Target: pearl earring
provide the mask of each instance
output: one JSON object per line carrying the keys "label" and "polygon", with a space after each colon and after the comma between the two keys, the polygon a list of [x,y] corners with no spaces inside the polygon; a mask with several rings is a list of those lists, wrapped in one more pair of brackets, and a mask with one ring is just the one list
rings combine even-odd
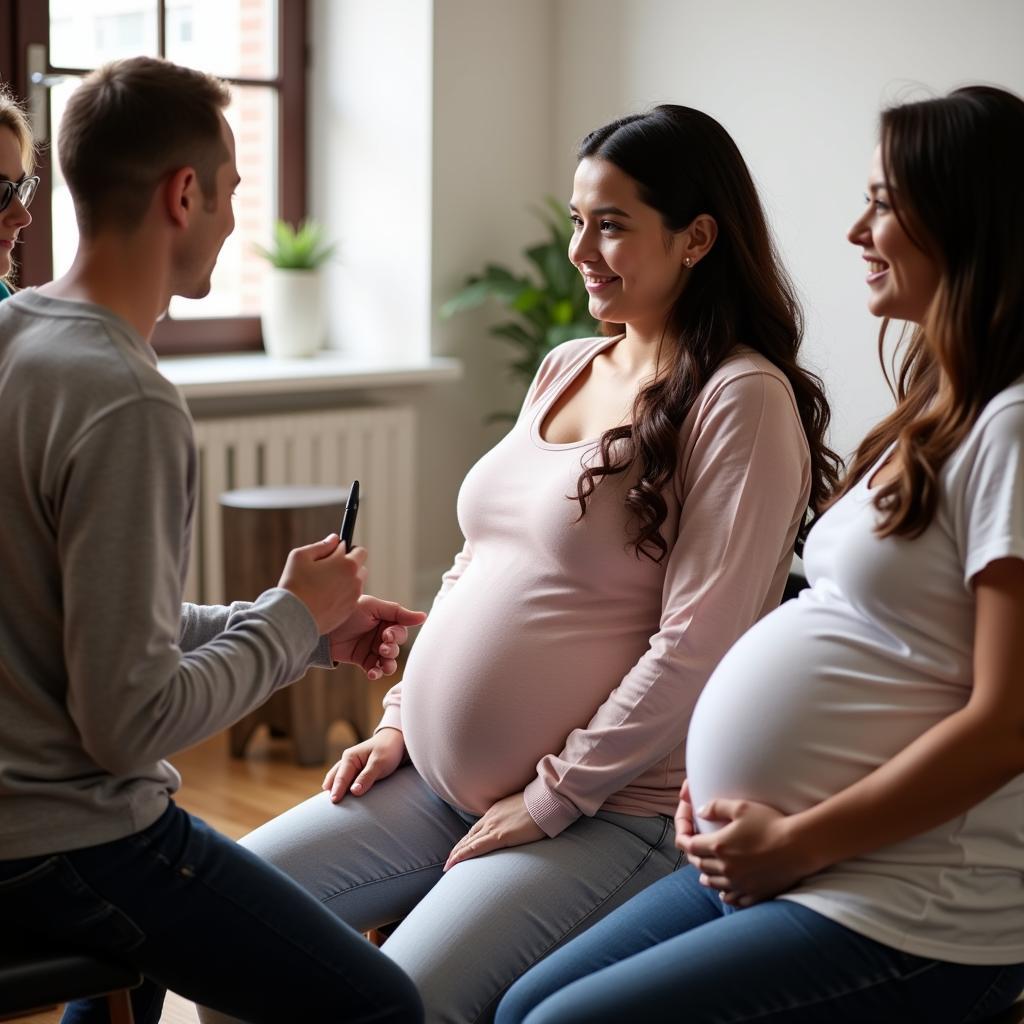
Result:
{"label": "pearl earring", "polygon": [[684,266],[687,268],[691,268],[693,264],[693,259],[687,256],[684,260]]}

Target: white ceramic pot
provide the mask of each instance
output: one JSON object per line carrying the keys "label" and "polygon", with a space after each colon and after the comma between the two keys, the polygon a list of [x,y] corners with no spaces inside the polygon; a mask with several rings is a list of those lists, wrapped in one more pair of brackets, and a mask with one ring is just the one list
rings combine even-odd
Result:
{"label": "white ceramic pot", "polygon": [[320,270],[283,269],[272,267],[267,276],[261,318],[264,347],[267,354],[274,358],[288,359],[309,357],[321,348],[325,334],[325,320]]}

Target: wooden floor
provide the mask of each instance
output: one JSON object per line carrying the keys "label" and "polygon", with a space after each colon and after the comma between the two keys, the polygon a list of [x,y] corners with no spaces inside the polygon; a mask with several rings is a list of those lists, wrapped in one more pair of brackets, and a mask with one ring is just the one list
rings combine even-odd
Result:
{"label": "wooden floor", "polygon": [[[313,768],[300,768],[292,761],[288,741],[270,739],[264,728],[255,735],[244,760],[233,759],[228,756],[226,732],[173,758],[173,762],[183,776],[183,785],[176,797],[178,805],[196,814],[228,836],[236,839],[319,790],[326,769],[356,737],[346,722],[337,722],[329,734],[329,759],[326,765]],[[193,1004],[173,994],[168,994],[161,1022],[165,1024],[197,1024],[198,1018]],[[28,1024],[57,1024],[61,1015],[61,1009],[21,1018]]]}

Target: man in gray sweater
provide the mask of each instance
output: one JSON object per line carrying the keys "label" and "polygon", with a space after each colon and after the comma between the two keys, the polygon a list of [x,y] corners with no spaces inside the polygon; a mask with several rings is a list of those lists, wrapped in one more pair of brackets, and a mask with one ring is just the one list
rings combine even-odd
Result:
{"label": "man in gray sweater", "polygon": [[[196,456],[189,413],[177,391],[158,371],[148,336],[173,295],[202,297],[224,240],[233,229],[232,194],[239,181],[224,86],[213,78],[154,59],[138,58],[106,66],[87,78],[67,103],[59,145],[62,168],[75,203],[81,241],[73,266],[63,278],[0,303],[0,764],[0,916],[6,933],[70,944],[137,966],[147,980],[132,996],[137,1022],[157,1024],[166,988],[248,1021],[417,1021],[421,1011],[413,986],[397,967],[290,880],[174,805],[179,776],[163,758],[226,727],[313,665],[352,661],[374,676],[394,671],[399,646],[424,615],[361,594],[365,552],[346,552],[336,535],[290,553],[279,584],[253,602],[221,607],[181,605],[195,497]],[[100,1020],[102,1003],[87,1001],[70,1005],[64,1020]]]}

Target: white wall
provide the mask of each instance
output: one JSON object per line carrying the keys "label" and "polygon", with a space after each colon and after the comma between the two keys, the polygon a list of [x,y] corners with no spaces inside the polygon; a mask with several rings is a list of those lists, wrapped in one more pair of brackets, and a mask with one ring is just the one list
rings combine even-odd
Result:
{"label": "white wall", "polygon": [[311,5],[309,142],[310,162],[310,212],[325,223],[330,237],[339,243],[338,260],[328,267],[328,347],[368,356],[410,359],[429,351],[430,309],[432,26],[431,3],[421,0],[317,0]]}
{"label": "white wall", "polygon": [[788,266],[800,290],[807,315],[806,360],[824,374],[833,409],[833,441],[844,454],[891,405],[875,357],[877,322],[866,312],[863,264],[844,234],[861,209],[864,184],[881,105],[986,80],[1024,94],[1024,4],[1017,0],[857,0],[774,0],[555,0],[557,36],[553,149],[557,184],[567,190],[573,169],[572,145],[587,131],[619,115],[663,101],[698,107],[720,120],[735,138],[761,189]]}
{"label": "white wall", "polygon": [[[341,242],[341,261],[332,271],[329,345],[353,352],[411,360],[429,353],[461,357],[466,371],[458,384],[430,387],[412,395],[419,415],[417,564],[421,599],[431,595],[462,541],[455,514],[455,497],[466,470],[501,437],[502,428],[483,426],[489,412],[515,406],[520,394],[504,374],[509,352],[486,332],[503,314],[495,307],[441,322],[436,309],[488,260],[522,267],[521,249],[544,233],[528,210],[545,192],[551,179],[552,96],[554,11],[549,0],[316,0],[311,4],[311,210]],[[374,399],[409,401],[409,394],[375,393]]]}
{"label": "white wall", "polygon": [[[544,236],[544,228],[529,212],[547,190],[551,177],[553,12],[550,0],[434,0],[434,69],[432,295],[434,311],[461,286],[467,274],[495,261],[523,271],[522,248]],[[511,351],[487,332],[487,325],[508,317],[497,305],[433,324],[433,353],[461,357],[465,368],[464,379],[454,386],[433,389],[421,402],[424,520],[420,527],[421,589],[428,593],[462,542],[455,515],[455,497],[466,470],[503,435],[505,427],[484,427],[484,417],[498,409],[516,408],[522,393],[505,372]]]}
{"label": "white wall", "polygon": [[417,559],[421,591],[428,594],[459,543],[454,500],[465,471],[501,434],[481,424],[486,413],[509,406],[517,389],[503,376],[508,352],[485,332],[503,314],[494,308],[440,323],[435,311],[469,273],[489,260],[520,265],[520,249],[543,233],[528,208],[546,193],[569,198],[576,142],[585,132],[618,115],[666,100],[696,106],[718,118],[733,134],[752,167],[808,314],[806,358],[825,378],[834,410],[833,443],[845,454],[890,404],[875,358],[876,323],[865,311],[862,264],[843,236],[858,212],[880,104],[972,81],[989,80],[1024,93],[1024,4],[1016,0],[773,0],[371,0],[312,0],[311,209],[341,241],[342,262],[332,272],[331,345],[403,358],[431,352],[461,356],[467,368],[461,383],[423,391],[416,400],[420,418]]}

